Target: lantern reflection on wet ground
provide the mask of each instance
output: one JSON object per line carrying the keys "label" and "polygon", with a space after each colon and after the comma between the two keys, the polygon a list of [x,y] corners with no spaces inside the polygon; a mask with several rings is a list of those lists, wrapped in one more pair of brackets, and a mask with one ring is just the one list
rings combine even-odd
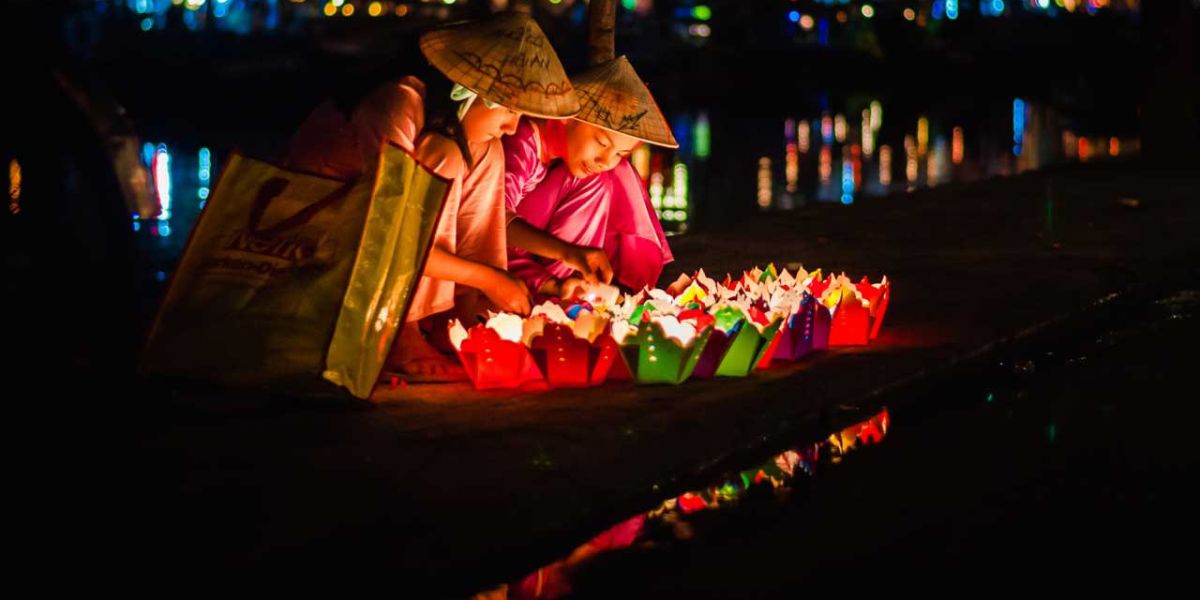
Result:
{"label": "lantern reflection on wet ground", "polygon": [[[645,597],[794,597],[797,593],[839,590],[865,572],[900,590],[963,589],[963,585],[1070,585],[1074,590],[1116,583],[1177,585],[1190,576],[1190,552],[1169,541],[1192,517],[1191,473],[1200,462],[1200,446],[1163,432],[1164,419],[1192,422],[1199,417],[1197,404],[1167,391],[1191,369],[1185,349],[1200,331],[1200,292],[1188,290],[1116,304],[1084,322],[1035,336],[978,365],[941,379],[921,394],[873,414],[870,408],[830,410],[829,425],[763,460],[733,465],[698,486],[688,486],[599,534],[567,556],[490,592],[506,598],[607,597],[632,588]],[[1157,366],[1148,371],[1136,357],[1152,360]],[[1109,575],[1093,577],[1099,565]]]}
{"label": "lantern reflection on wet ground", "polygon": [[[889,411],[885,408],[868,419],[835,430],[822,440],[797,446],[777,454],[759,464],[729,474],[706,487],[684,492],[666,499],[657,507],[645,513],[633,515],[595,536],[571,552],[567,557],[549,564],[508,585],[480,594],[474,598],[506,598],[510,600],[543,599],[548,600],[570,596],[574,590],[574,579],[578,570],[604,554],[666,541],[686,542],[691,538],[687,528],[679,526],[702,512],[735,509],[748,495],[758,491],[779,496],[786,496],[797,482],[816,476],[819,464],[837,465],[859,448],[883,443],[891,426]],[[665,535],[667,540],[657,540]]]}

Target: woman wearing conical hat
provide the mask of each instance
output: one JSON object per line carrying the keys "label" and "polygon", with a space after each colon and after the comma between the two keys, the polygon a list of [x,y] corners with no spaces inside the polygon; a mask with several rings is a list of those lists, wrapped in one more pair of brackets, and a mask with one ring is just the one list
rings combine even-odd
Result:
{"label": "woman wearing conical hat", "polygon": [[625,56],[595,66],[571,79],[582,104],[582,112],[567,120],[526,119],[519,124],[516,133],[503,139],[506,158],[505,193],[507,208],[516,217],[509,223],[509,269],[537,293],[569,295],[581,280],[613,280],[635,289],[656,283],[664,264],[674,259],[640,177],[626,157],[642,142],[670,148],[679,147],[657,105]]}
{"label": "woman wearing conical hat", "polygon": [[522,281],[506,271],[506,215],[503,192],[504,156],[500,138],[514,132],[522,115],[550,118],[565,118],[579,111],[579,102],[555,52],[537,24],[525,13],[502,13],[485,20],[452,25],[427,32],[420,39],[421,53],[438,70],[419,77],[407,76],[356,94],[351,91],[322,105],[312,112],[290,142],[287,162],[291,167],[342,178],[354,178],[375,162],[383,143],[393,143],[412,153],[422,165],[452,181],[430,253],[388,365],[415,380],[461,379],[461,367],[429,345],[417,324],[428,317],[454,309],[469,313],[480,303],[519,313],[529,312],[530,294]]}

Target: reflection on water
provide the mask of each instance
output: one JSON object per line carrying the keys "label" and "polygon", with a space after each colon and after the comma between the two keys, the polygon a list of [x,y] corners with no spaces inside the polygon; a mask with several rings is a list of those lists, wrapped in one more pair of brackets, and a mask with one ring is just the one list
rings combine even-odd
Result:
{"label": "reflection on water", "polygon": [[141,159],[151,175],[156,205],[154,212],[145,219],[135,213],[131,215],[131,225],[147,278],[144,282],[152,289],[165,284],[168,272],[172,271],[190,232],[203,209],[211,192],[211,186],[217,170],[214,166],[216,158],[210,148],[162,143],[146,142],[143,146]]}
{"label": "reflection on water", "polygon": [[[1161,535],[1192,515],[1191,474],[1197,458],[1194,444],[1165,432],[1163,418],[1195,423],[1195,403],[1166,390],[1188,377],[1187,349],[1194,337],[1200,293],[1186,289],[1155,296],[1112,295],[1101,301],[1087,320],[1033,336],[970,368],[962,369],[895,412],[904,418],[903,434],[893,438],[890,409],[849,427],[835,429],[821,441],[798,445],[750,468],[727,473],[704,487],[675,495],[597,535],[562,559],[476,598],[555,598],[575,593],[592,598],[619,586],[648,585],[654,598],[682,576],[696,578],[688,591],[723,578],[722,587],[700,597],[799,597],[802,589],[818,589],[818,571],[844,587],[846,574],[864,573],[888,580],[870,567],[885,567],[888,576],[915,567],[919,586],[940,578],[958,581],[940,568],[964,569],[960,574],[997,576],[996,563],[1022,582],[1041,582],[1039,564],[1063,576],[1062,556],[1074,557],[1086,576],[1095,551],[1112,557],[1122,570],[1131,567],[1139,553],[1159,551],[1136,576],[1142,581],[1185,570],[1164,568],[1164,556],[1186,562],[1190,555],[1162,542]],[[813,477],[846,460],[855,450],[890,439],[885,460],[856,462],[852,476],[839,472],[836,494],[805,494]],[[832,563],[795,563],[798,574],[758,571],[765,552],[783,552],[784,561],[801,561],[828,550],[832,559],[855,561],[849,569],[834,568]],[[778,587],[747,586],[744,594],[729,593],[746,575],[779,580]],[[827,547],[832,537],[863,542],[866,554]],[[698,575],[705,567],[724,570],[718,579]],[[928,537],[915,531],[953,523]],[[622,560],[611,560],[624,549],[633,549]],[[1146,359],[1159,366],[1147,371]]]}
{"label": "reflection on water", "polygon": [[[672,150],[641,144],[630,159],[646,185],[648,196],[669,235],[718,224],[697,222],[697,202],[735,203],[764,210],[791,210],[812,202],[851,204],[865,199],[940,185],[1015,174],[1066,161],[1091,161],[1136,154],[1139,140],[1111,135],[1081,135],[1064,126],[1067,120],[1051,107],[1019,97],[989,106],[980,116],[955,118],[933,111],[893,123],[885,119],[885,107],[879,99],[865,99],[838,110],[821,109],[815,113],[781,118],[783,138],[775,150],[748,156],[720,156],[723,165],[732,160],[752,162],[755,179],[744,186],[754,198],[713,198],[702,193],[709,188],[707,164],[723,140],[713,138],[712,117],[706,110],[681,113],[670,122],[681,147]],[[154,186],[158,209],[153,219],[133,218],[133,229],[160,269],[169,269],[208,198],[216,176],[217,158],[212,150],[197,143],[145,143],[141,158]]]}
{"label": "reflection on water", "polygon": [[11,214],[15,215],[20,213],[20,203],[22,188],[22,173],[20,164],[16,159],[12,159],[9,164],[8,173],[8,182],[9,210]]}
{"label": "reflection on water", "polygon": [[[814,114],[783,117],[780,150],[751,157],[731,157],[738,160],[752,160],[757,167],[755,203],[764,210],[788,210],[812,202],[850,204],[868,198],[940,185],[1016,174],[1067,161],[1085,161],[1136,154],[1139,140],[1111,135],[1080,135],[1063,126],[1068,120],[1051,106],[1018,97],[999,103],[993,102],[970,117],[946,115],[943,110],[918,115],[909,122],[885,122],[883,103],[877,99],[847,105],[845,111],[823,110]],[[695,198],[688,198],[687,187],[704,190],[709,182],[693,168],[708,159],[713,145],[723,141],[711,139],[709,115],[703,111],[672,120],[681,148],[672,151],[655,147],[640,147],[633,162],[647,183],[651,199],[670,234],[710,225],[694,220]],[[736,199],[718,198],[709,202],[740,202]],[[902,148],[902,160],[894,154]]]}
{"label": "reflection on water", "polygon": [[780,496],[787,495],[798,480],[815,476],[819,464],[835,465],[859,447],[881,443],[887,435],[890,425],[890,416],[886,408],[869,419],[830,433],[824,440],[799,446],[780,453],[762,463],[741,471],[733,472],[708,486],[671,497],[652,510],[632,516],[595,536],[563,558],[541,568],[518,581],[477,595],[476,600],[505,598],[515,600],[560,598],[571,594],[573,572],[602,554],[636,546],[649,546],[664,540],[688,541],[694,537],[694,528],[688,523],[692,515],[700,512],[734,508],[749,494],[762,490]]}
{"label": "reflection on water", "polygon": [[672,129],[679,145],[679,149],[667,151],[641,143],[630,158],[646,185],[650,200],[667,233],[681,233],[686,230],[691,219],[689,191],[689,172],[697,163],[707,161],[710,151],[710,127],[707,113],[702,111],[696,114],[684,113],[671,120]]}

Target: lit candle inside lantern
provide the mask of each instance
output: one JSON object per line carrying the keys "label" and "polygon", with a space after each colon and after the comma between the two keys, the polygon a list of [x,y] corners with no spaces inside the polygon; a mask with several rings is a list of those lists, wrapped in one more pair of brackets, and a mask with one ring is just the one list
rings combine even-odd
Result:
{"label": "lit candle inside lantern", "polygon": [[514,388],[536,383],[557,387],[579,387],[603,383],[618,358],[619,350],[609,331],[609,317],[586,312],[572,320],[559,305],[548,302],[534,308],[530,317],[525,319],[509,313],[493,314],[485,324],[466,329],[457,321],[451,321],[449,336],[465,369],[477,388]]}
{"label": "lit candle inside lantern", "polygon": [[449,337],[456,350],[465,370],[477,389],[506,388],[515,388],[544,382],[544,378],[534,361],[523,339],[527,330],[540,332],[544,319],[538,318],[527,327],[517,315],[500,314],[491,316],[486,324],[474,326],[468,330],[456,320],[450,321]]}
{"label": "lit candle inside lantern", "polygon": [[613,306],[617,304],[621,296],[620,289],[615,286],[601,283],[587,284],[584,289],[583,299],[597,309],[603,309]]}
{"label": "lit candle inside lantern", "polygon": [[621,341],[622,353],[633,376],[640,383],[663,383],[678,384],[690,377],[713,330],[708,324],[697,325],[698,321],[682,319],[673,314],[646,313],[644,317],[636,324],[613,323],[613,337]]}
{"label": "lit candle inside lantern", "polygon": [[866,344],[877,334],[890,294],[890,285],[885,278],[879,285],[873,286],[865,281],[856,285],[843,275],[835,279],[820,297],[821,303],[831,311],[833,319],[830,330],[829,344],[833,346]]}
{"label": "lit candle inside lantern", "polygon": [[606,380],[620,353],[616,340],[609,334],[609,317],[583,311],[573,320],[558,306],[549,302],[535,308],[529,320],[540,319],[547,321],[539,335],[533,337],[529,344],[531,353],[543,373],[547,384],[553,387],[582,387],[599,384]]}
{"label": "lit candle inside lantern", "polygon": [[681,321],[673,315],[664,315],[655,321],[662,329],[665,336],[676,341],[682,346],[689,346],[696,338],[698,333],[696,327],[693,323],[685,321]]}
{"label": "lit candle inside lantern", "polygon": [[524,328],[524,322],[522,318],[514,314],[508,313],[500,313],[492,316],[488,320],[486,326],[490,329],[496,331],[500,338],[506,340],[514,342],[522,342],[522,336]]}

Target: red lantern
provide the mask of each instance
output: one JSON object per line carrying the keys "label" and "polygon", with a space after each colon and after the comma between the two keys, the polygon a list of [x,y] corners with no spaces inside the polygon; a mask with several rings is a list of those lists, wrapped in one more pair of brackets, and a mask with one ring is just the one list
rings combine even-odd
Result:
{"label": "red lantern", "polygon": [[869,307],[864,305],[860,295],[852,288],[843,288],[835,292],[840,295],[833,316],[830,328],[829,341],[829,346],[858,345],[864,345],[868,343],[870,330],[870,314]]}
{"label": "red lantern", "polygon": [[879,284],[871,284],[865,276],[855,287],[870,304],[871,327],[869,338],[874,340],[880,331],[890,298],[890,281],[885,276]]}
{"label": "red lantern", "polygon": [[[476,325],[463,335],[452,333],[451,337],[466,372],[477,389],[512,388],[542,384],[544,378],[529,350],[523,343],[502,338],[496,330],[484,325]],[[452,320],[451,327],[461,330],[463,326]]]}
{"label": "red lantern", "polygon": [[592,341],[577,336],[570,326],[548,322],[544,328],[542,334],[531,341],[530,349],[537,364],[551,387],[584,387],[598,385],[605,381],[619,357],[620,349],[610,333],[608,326]]}

